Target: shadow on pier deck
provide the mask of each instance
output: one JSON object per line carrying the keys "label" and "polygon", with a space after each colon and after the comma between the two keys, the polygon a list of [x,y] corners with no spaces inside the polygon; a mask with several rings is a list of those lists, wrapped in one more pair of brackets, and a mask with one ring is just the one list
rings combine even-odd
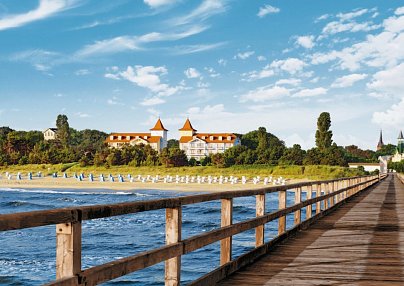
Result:
{"label": "shadow on pier deck", "polygon": [[376,186],[364,191],[329,215],[316,222],[308,229],[300,232],[295,236],[274,248],[269,254],[218,283],[218,285],[404,285],[404,186],[396,176],[390,176]]}

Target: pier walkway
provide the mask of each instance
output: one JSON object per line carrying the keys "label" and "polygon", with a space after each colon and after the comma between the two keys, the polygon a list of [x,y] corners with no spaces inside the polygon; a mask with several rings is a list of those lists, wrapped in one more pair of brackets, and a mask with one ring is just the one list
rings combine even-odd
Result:
{"label": "pier walkway", "polygon": [[279,245],[255,263],[244,268],[218,283],[218,285],[404,285],[404,186],[396,176],[390,175],[387,179],[359,194],[330,214],[312,224],[309,229],[300,232]]}

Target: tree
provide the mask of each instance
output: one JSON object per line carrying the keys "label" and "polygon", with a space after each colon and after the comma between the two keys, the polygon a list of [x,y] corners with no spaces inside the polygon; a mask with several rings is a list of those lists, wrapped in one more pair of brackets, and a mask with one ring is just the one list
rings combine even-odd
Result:
{"label": "tree", "polygon": [[317,148],[321,151],[323,151],[332,146],[332,137],[333,133],[330,129],[331,125],[331,121],[330,114],[327,112],[322,112],[319,117],[317,123],[317,129],[315,137],[316,139],[316,144]]}
{"label": "tree", "polygon": [[306,153],[303,149],[302,151],[300,144],[294,144],[292,148],[290,148],[286,149],[284,153],[280,159],[279,160],[279,164],[288,165],[302,165],[305,157]]}
{"label": "tree", "polygon": [[167,142],[167,147],[170,148],[179,148],[179,140],[173,139],[169,139]]}
{"label": "tree", "polygon": [[173,167],[186,166],[188,163],[187,157],[184,151],[179,149],[180,148],[166,148],[168,147],[164,148],[163,149],[160,155],[160,162],[167,167]]}
{"label": "tree", "polygon": [[67,146],[69,144],[70,136],[70,129],[68,121],[68,117],[65,115],[58,115],[56,121],[56,126],[58,130],[57,132],[58,140],[65,146]]}
{"label": "tree", "polygon": [[258,143],[257,150],[260,152],[262,152],[268,149],[269,145],[268,138],[267,134],[266,129],[265,127],[259,127],[258,130]]}

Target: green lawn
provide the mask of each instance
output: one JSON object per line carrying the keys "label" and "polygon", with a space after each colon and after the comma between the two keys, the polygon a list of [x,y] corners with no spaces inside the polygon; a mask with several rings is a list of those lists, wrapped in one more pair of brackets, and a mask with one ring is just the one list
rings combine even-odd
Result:
{"label": "green lawn", "polygon": [[351,169],[342,167],[330,166],[278,166],[256,165],[234,166],[227,168],[218,168],[213,166],[179,167],[168,168],[161,166],[149,167],[114,166],[109,168],[92,166],[86,167],[81,167],[77,164],[68,164],[46,165],[16,165],[4,167],[0,167],[0,172],[20,172],[24,173],[31,172],[35,173],[39,171],[46,175],[55,172],[61,173],[65,171],[69,175],[76,173],[91,173],[95,175],[104,174],[111,174],[115,175],[120,174],[124,175],[128,174],[137,175],[196,175],[206,176],[208,175],[217,176],[229,176],[231,175],[240,177],[243,176],[251,177],[256,176],[282,176],[289,179],[309,179],[313,180],[324,179],[329,179],[362,175],[357,169]]}

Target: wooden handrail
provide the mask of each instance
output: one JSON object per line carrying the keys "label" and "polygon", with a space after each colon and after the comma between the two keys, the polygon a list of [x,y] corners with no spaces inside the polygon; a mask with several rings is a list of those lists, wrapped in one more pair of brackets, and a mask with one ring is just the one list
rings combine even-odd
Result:
{"label": "wooden handrail", "polygon": [[183,205],[193,204],[223,199],[230,199],[250,196],[261,195],[303,187],[320,183],[326,184],[332,182],[360,178],[354,177],[352,178],[345,178],[334,180],[306,182],[280,186],[267,187],[262,189],[235,191],[221,192],[209,194],[196,195],[173,198],[113,204],[109,204],[89,206],[64,208],[51,210],[46,210],[0,215],[0,231],[13,230],[50,225],[103,218],[154,210],[179,207]]}
{"label": "wooden handrail", "polygon": [[[252,229],[256,229],[256,249],[264,247],[264,225],[276,219],[280,220],[278,231],[280,237],[287,232],[286,227],[286,214],[295,213],[295,226],[299,226],[331,209],[351,196],[385,178],[385,175],[299,183],[283,186],[270,187],[257,190],[237,191],[188,196],[175,198],[107,205],[88,206],[76,208],[71,208],[0,215],[0,231],[10,230],[56,224],[57,242],[57,280],[46,285],[94,285],[117,278],[130,273],[164,261],[166,262],[165,280],[167,285],[180,285],[180,278],[181,256],[215,242],[221,241],[221,252],[220,259],[222,267],[232,262],[232,236]],[[147,211],[166,208],[166,246],[155,249],[83,270],[81,268],[81,221],[86,220],[114,216]],[[222,220],[221,227],[183,240],[181,238],[181,210],[183,205],[205,202],[216,200],[222,200]],[[256,217],[232,224],[233,198],[256,195]],[[279,192],[279,210],[269,213],[265,213],[265,194]],[[286,207],[286,195],[287,191],[295,193],[295,205]],[[309,195],[306,200],[302,201],[301,196],[302,191],[306,191]],[[312,217],[312,206],[316,204],[316,215]],[[306,207],[306,219],[302,219],[301,212]],[[316,195],[313,199],[312,194]]]}

